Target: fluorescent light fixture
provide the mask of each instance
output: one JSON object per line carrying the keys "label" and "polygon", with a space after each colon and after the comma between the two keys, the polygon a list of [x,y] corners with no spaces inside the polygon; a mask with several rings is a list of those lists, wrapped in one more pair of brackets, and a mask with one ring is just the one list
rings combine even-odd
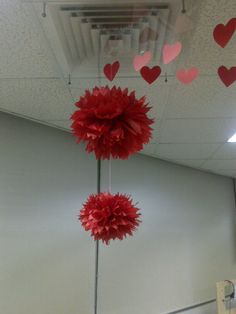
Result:
{"label": "fluorescent light fixture", "polygon": [[236,132],[234,135],[227,140],[227,142],[232,143],[236,143]]}

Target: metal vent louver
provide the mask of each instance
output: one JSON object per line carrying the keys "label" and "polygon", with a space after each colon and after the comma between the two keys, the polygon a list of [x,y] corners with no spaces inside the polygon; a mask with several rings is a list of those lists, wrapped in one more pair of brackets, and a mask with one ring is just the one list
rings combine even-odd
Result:
{"label": "metal vent louver", "polygon": [[98,64],[102,64],[117,59],[122,62],[122,75],[133,75],[132,68],[132,59],[134,55],[150,50],[153,55],[152,62],[155,64],[160,63],[162,48],[170,33],[170,23],[174,16],[176,17],[175,8],[171,3],[163,3],[125,4],[114,3],[110,4],[90,4],[54,2],[47,2],[47,18],[42,18],[42,7],[39,2],[33,4],[35,10],[40,18],[41,24],[45,32],[48,42],[64,76],[68,76],[68,72],[74,77],[92,77],[98,70]]}
{"label": "metal vent louver", "polygon": [[66,52],[68,58],[70,58],[73,64],[82,63],[84,60],[92,58],[100,52],[104,56],[120,55],[124,57],[133,54],[144,52],[149,49],[155,56],[159,54],[164,42],[166,31],[166,25],[168,24],[169,8],[167,4],[124,5],[91,5],[72,4],[68,5],[51,5],[52,15],[58,34]]}

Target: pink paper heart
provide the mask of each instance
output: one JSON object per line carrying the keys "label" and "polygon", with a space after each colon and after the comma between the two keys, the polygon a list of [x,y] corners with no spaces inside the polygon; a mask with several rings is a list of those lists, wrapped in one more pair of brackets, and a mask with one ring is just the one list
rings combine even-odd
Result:
{"label": "pink paper heart", "polygon": [[180,53],[182,49],[182,44],[179,42],[174,43],[176,44],[168,45],[169,44],[164,45],[163,52],[163,60],[164,64],[167,64],[174,60]]}
{"label": "pink paper heart", "polygon": [[143,55],[136,55],[133,60],[133,64],[135,71],[139,71],[142,67],[146,66],[150,61],[152,57],[152,55],[150,51],[145,52]]}
{"label": "pink paper heart", "polygon": [[199,74],[199,70],[195,67],[193,67],[189,69],[181,69],[177,71],[176,76],[179,81],[184,84],[190,84],[193,80],[197,78]]}

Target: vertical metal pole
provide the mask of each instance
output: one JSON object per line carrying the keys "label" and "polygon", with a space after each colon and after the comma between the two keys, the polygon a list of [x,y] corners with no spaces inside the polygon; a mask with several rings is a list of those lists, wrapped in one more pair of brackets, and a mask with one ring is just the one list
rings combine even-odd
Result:
{"label": "vertical metal pole", "polygon": [[97,314],[98,296],[98,269],[99,263],[98,265],[99,251],[99,240],[97,240],[96,243],[95,260],[95,283],[94,300],[94,314]]}
{"label": "vertical metal pole", "polygon": [[[94,314],[97,314],[98,304],[98,286],[99,272],[98,274],[99,268],[99,240],[96,241],[95,254],[95,278],[94,297]],[[99,35],[99,41],[98,43],[99,47],[99,51],[97,61],[98,81],[100,87],[101,85],[101,78],[100,74],[101,62],[101,42],[100,33]],[[98,159],[97,162],[97,193],[100,193],[101,191],[101,159]]]}
{"label": "vertical metal pole", "polygon": [[[95,282],[94,299],[94,314],[97,314],[98,300],[98,277],[99,259],[99,240],[96,241],[95,256]],[[101,189],[101,159],[98,159],[97,164],[97,193],[100,193]]]}

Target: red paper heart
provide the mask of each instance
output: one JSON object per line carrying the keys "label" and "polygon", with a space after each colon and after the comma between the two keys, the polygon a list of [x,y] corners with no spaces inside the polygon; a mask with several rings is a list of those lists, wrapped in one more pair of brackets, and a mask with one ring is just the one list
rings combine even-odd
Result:
{"label": "red paper heart", "polygon": [[114,79],[120,67],[120,65],[119,61],[116,61],[112,64],[107,64],[105,65],[103,70],[106,77],[111,81]]}
{"label": "red paper heart", "polygon": [[232,67],[229,69],[228,69],[224,66],[220,66],[218,70],[218,74],[220,78],[227,88],[228,87],[235,81],[236,81],[236,67]]}
{"label": "red paper heart", "polygon": [[146,81],[150,84],[151,84],[158,78],[161,73],[161,68],[159,66],[155,66],[152,68],[147,67],[149,66],[144,66],[141,70],[141,72],[140,70],[141,75],[145,81]]}
{"label": "red paper heart", "polygon": [[236,29],[236,18],[232,18],[231,21],[230,19],[226,25],[222,24],[218,24],[215,28],[213,32],[213,36],[217,44],[221,46],[223,48],[225,47],[233,35]]}

